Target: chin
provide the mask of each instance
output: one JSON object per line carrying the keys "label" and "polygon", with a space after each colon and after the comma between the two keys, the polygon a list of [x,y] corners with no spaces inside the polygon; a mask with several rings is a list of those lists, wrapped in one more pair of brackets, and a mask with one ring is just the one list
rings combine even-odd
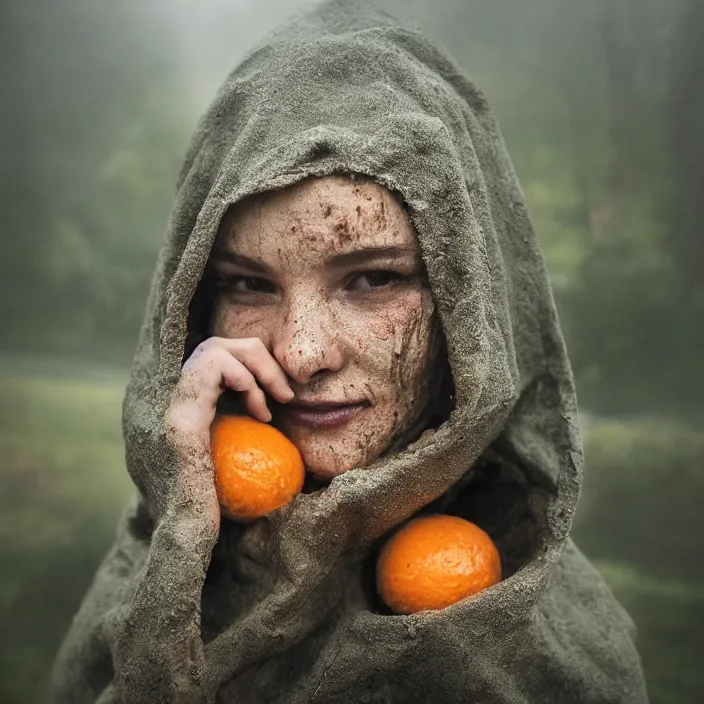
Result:
{"label": "chin", "polygon": [[303,441],[299,442],[294,441],[300,452],[307,472],[318,480],[329,481],[335,477],[357,467],[364,466],[366,463],[363,457],[347,452],[334,451],[329,444],[314,441],[310,442]]}
{"label": "chin", "polygon": [[[369,466],[384,450],[385,434],[381,433],[376,437],[369,437],[368,430],[369,422],[359,425],[354,423],[342,428],[320,430],[316,429],[292,427],[284,422],[280,428],[289,439],[295,444],[299,451],[308,474],[320,481],[328,481],[352,469]],[[364,443],[359,438],[365,438]]]}
{"label": "chin", "polygon": [[359,465],[348,463],[340,464],[339,461],[332,458],[327,462],[323,461],[317,453],[314,459],[307,459],[307,453],[303,451],[301,452],[305,467],[307,472],[317,479],[323,481],[329,481],[338,476],[354,468]]}

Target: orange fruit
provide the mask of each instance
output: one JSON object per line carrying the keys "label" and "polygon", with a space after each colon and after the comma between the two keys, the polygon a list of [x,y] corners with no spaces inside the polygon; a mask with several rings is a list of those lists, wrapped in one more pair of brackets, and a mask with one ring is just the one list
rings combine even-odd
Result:
{"label": "orange fruit", "polygon": [[305,469],[301,456],[295,445],[279,431],[268,424],[243,416],[221,415],[216,417],[211,427],[211,451],[215,473],[215,483],[222,514],[235,521],[252,521],[288,503],[303,488]]}
{"label": "orange fruit", "polygon": [[377,589],[384,602],[396,614],[407,614],[430,609],[441,609],[478,592],[501,581],[501,560],[497,549],[490,537],[479,526],[458,517],[447,515],[433,515],[413,520],[403,527],[384,545],[377,562]]}

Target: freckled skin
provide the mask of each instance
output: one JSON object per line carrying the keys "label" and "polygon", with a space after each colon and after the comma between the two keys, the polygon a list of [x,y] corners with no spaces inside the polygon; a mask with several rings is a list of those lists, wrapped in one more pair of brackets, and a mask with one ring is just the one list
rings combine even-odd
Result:
{"label": "freckled skin", "polygon": [[[259,337],[288,376],[297,399],[336,401],[369,401],[372,405],[339,428],[309,429],[287,423],[286,415],[273,406],[275,424],[299,447],[308,471],[324,480],[374,461],[400,433],[415,421],[425,401],[430,334],[434,304],[424,276],[417,239],[404,208],[392,193],[374,182],[335,176],[306,180],[292,187],[241,201],[229,211],[220,228],[216,246],[253,259],[266,266],[266,273],[249,271],[236,264],[218,264],[220,273],[259,281],[254,290],[244,281],[217,294],[211,334],[228,338]],[[329,261],[336,254],[380,246],[404,247],[408,253],[393,255],[382,262],[337,266]],[[369,271],[395,271],[407,277],[386,286],[370,286]]]}

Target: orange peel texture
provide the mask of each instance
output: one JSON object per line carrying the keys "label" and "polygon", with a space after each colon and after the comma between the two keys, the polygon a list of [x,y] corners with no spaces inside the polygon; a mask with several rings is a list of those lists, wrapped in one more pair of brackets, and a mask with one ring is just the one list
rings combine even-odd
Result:
{"label": "orange peel texture", "polygon": [[447,515],[435,515],[414,519],[394,534],[384,546],[377,561],[377,591],[384,602],[395,614],[409,614],[424,610],[441,609],[473,595],[501,581],[501,560],[497,549],[490,537],[478,526],[461,518]]}
{"label": "orange peel texture", "polygon": [[222,514],[233,521],[247,522],[257,519],[290,502],[302,489],[305,477],[305,468],[300,453],[293,443],[278,430],[267,424],[248,417],[218,415],[211,427],[211,451],[215,474],[215,483]]}

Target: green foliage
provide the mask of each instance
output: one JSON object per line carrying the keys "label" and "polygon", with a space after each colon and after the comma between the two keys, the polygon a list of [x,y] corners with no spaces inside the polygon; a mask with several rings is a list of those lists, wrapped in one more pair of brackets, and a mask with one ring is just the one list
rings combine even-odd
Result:
{"label": "green foliage", "polygon": [[113,536],[116,519],[132,487],[123,465],[120,411],[125,376],[83,364],[70,367],[28,359],[17,360],[3,359],[4,370],[0,378],[0,395],[4,400],[0,414],[0,471],[3,487],[0,511],[0,617],[4,636],[0,642],[0,700],[9,704],[27,704],[44,702],[43,690],[56,650]]}
{"label": "green foliage", "polygon": [[3,233],[0,243],[0,317],[14,324],[12,334],[2,335],[4,350],[61,351],[127,363],[131,357],[148,287],[173,194],[179,161],[194,119],[193,106],[182,99],[184,89],[172,66],[162,64],[153,47],[155,14],[149,4],[96,3],[85,0],[67,0],[61,3],[10,4],[4,9],[0,29],[7,109],[0,116],[0,130]]}
{"label": "green foliage", "polygon": [[25,310],[20,334],[5,341],[5,350],[36,349],[36,340],[42,339],[42,348],[125,364],[131,358],[173,193],[180,156],[186,142],[185,119],[168,119],[162,112],[164,105],[174,98],[155,90],[138,123],[113,136],[114,146],[105,156],[96,173],[79,200],[69,200],[56,205],[51,215],[52,233],[36,257],[34,266],[42,273],[42,287],[38,310]]}
{"label": "green foliage", "polygon": [[645,670],[651,704],[692,704],[701,700],[704,689],[704,676],[700,666],[701,654],[704,650],[704,637],[700,625],[704,617],[704,583],[688,583],[673,579],[658,580],[622,562],[594,561],[596,566],[614,593],[636,623],[638,631],[636,642]]}
{"label": "green foliage", "polygon": [[600,419],[598,423],[583,423],[585,455],[585,481],[575,526],[575,534],[579,543],[590,555],[609,560],[621,560],[625,554],[639,569],[663,579],[704,580],[704,565],[701,560],[704,541],[697,538],[697,526],[704,498],[704,475],[700,469],[704,454],[704,433],[700,430],[660,418],[645,418],[638,420],[622,421]]}
{"label": "green foliage", "polygon": [[687,704],[699,700],[704,692],[704,675],[697,664],[704,649],[704,637],[700,625],[704,616],[704,565],[702,558],[704,544],[699,527],[704,488],[701,461],[704,456],[704,432],[661,417],[626,421],[585,418],[583,423],[586,465],[584,486],[572,534],[576,542],[595,563],[638,627],[637,645],[646,671],[652,704]]}

